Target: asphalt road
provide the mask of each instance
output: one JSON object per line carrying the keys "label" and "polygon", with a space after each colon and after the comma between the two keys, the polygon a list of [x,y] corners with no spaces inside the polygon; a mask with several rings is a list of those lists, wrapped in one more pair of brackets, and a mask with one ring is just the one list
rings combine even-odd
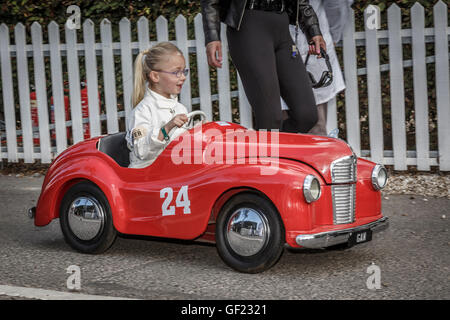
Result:
{"label": "asphalt road", "polygon": [[[382,233],[377,234],[371,242],[359,245],[344,251],[312,250],[285,251],[278,265],[263,273],[254,275],[238,273],[227,267],[218,256],[215,246],[185,241],[174,241],[137,237],[120,237],[106,253],[99,255],[86,255],[75,252],[64,242],[58,219],[45,227],[35,227],[26,214],[27,208],[35,205],[39,195],[43,178],[0,176],[0,285],[47,289],[68,292],[67,283],[68,277],[67,268],[72,265],[79,266],[81,272],[80,293],[85,294],[144,299],[364,299],[450,299],[450,199],[401,196],[390,196],[383,200],[383,211],[390,219],[390,228]],[[372,263],[379,267],[381,282],[380,289],[368,289],[367,279],[375,274],[367,272]]]}

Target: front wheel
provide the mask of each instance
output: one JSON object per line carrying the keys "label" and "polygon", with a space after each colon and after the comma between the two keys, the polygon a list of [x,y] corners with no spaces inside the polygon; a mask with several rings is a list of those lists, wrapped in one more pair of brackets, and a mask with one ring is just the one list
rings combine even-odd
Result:
{"label": "front wheel", "polygon": [[274,205],[268,200],[258,195],[249,193],[236,195],[226,203],[221,210],[217,221],[216,232],[216,244],[219,255],[227,265],[238,271],[248,273],[258,273],[266,270],[273,266],[279,259],[282,255],[285,241],[284,232],[284,227],[280,217]]}
{"label": "front wheel", "polygon": [[117,233],[113,225],[111,210],[106,197],[98,187],[88,181],[84,181],[74,185],[66,192],[61,203],[60,210],[60,224],[65,240],[72,248],[83,253],[101,253],[107,250],[115,240]]}

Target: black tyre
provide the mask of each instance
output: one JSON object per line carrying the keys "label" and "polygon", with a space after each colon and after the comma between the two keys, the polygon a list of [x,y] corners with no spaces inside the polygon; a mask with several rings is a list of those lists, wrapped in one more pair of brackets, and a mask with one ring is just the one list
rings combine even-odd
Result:
{"label": "black tyre", "polygon": [[112,244],[117,236],[117,232],[113,225],[111,210],[106,197],[98,187],[88,181],[84,181],[74,185],[66,192],[61,203],[60,210],[60,224],[65,240],[72,248],[83,253],[101,253],[107,250]]}
{"label": "black tyre", "polygon": [[284,226],[278,212],[272,203],[268,200],[256,194],[248,193],[244,193],[235,196],[228,201],[222,208],[217,219],[216,232],[216,244],[219,255],[227,265],[238,271],[248,273],[256,273],[264,271],[273,266],[280,258],[283,252],[285,240],[285,235]]}

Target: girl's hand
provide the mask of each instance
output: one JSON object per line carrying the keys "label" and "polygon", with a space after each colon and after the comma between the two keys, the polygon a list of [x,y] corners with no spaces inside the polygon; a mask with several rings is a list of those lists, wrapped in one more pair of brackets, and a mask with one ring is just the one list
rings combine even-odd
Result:
{"label": "girl's hand", "polygon": [[175,115],[166,125],[166,129],[167,128],[169,132],[172,128],[176,127],[180,127],[182,126],[189,120],[186,114],[177,114],[179,115]]}

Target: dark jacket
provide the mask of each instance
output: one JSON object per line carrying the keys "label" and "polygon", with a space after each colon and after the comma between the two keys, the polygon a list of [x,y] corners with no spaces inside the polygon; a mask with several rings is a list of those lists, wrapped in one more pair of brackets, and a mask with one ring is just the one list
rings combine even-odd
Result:
{"label": "dark jacket", "polygon": [[[204,31],[206,44],[212,41],[220,40],[220,21],[231,27],[239,30],[242,20],[247,2],[253,0],[201,0],[201,5]],[[285,0],[286,6],[286,11],[289,17],[290,24],[296,25],[297,9],[297,4],[299,5],[298,18],[299,26],[309,41],[313,37],[321,34],[318,19],[308,0]]]}

